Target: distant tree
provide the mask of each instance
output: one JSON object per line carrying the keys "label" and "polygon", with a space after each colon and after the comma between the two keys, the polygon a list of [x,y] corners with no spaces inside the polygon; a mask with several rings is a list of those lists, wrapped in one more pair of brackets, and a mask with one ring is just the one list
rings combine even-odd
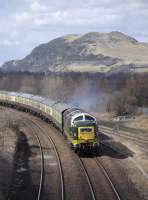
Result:
{"label": "distant tree", "polygon": [[137,100],[137,105],[140,106],[147,106],[148,104],[148,75],[144,74],[146,75],[138,75],[137,73],[137,75],[130,77],[126,82],[125,87],[128,94],[129,95],[135,97]]}
{"label": "distant tree", "polygon": [[136,107],[137,99],[135,97],[131,96],[128,95],[126,91],[122,91],[120,92],[115,92],[115,93],[112,98],[110,102],[109,101],[111,109],[111,110],[115,112],[116,115],[127,115],[135,113],[136,109]]}

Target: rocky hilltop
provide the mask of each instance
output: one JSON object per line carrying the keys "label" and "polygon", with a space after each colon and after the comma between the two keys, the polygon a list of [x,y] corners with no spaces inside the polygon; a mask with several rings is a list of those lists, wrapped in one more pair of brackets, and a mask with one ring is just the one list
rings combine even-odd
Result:
{"label": "rocky hilltop", "polygon": [[33,49],[31,53],[21,60],[12,60],[7,62],[2,65],[2,69],[9,72],[13,71],[46,72],[50,71],[55,72],[69,72],[73,71],[78,72],[94,72],[109,73],[128,72],[132,70],[140,72],[148,72],[148,44],[139,42],[135,39],[118,31],[114,31],[109,33],[102,33],[94,32],[88,33],[84,35],[69,35],[55,39],[47,43],[40,45]]}

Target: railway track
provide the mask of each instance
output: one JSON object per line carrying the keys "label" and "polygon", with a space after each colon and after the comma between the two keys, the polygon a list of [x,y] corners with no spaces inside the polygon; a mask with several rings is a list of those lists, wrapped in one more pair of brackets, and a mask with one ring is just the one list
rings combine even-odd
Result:
{"label": "railway track", "polygon": [[[110,199],[121,200],[120,196],[113,183],[108,173],[97,157],[93,158],[91,158],[89,159],[89,163],[84,159],[86,158],[79,158],[80,164],[81,162],[81,167],[82,167],[84,172],[90,189],[92,200],[107,199],[105,198]],[[99,174],[95,173],[96,178],[98,174],[98,177],[101,177],[98,180],[96,185],[95,183],[95,177],[92,176],[94,176],[92,172],[91,174],[90,171],[88,164],[91,165],[95,166],[93,162],[95,162],[96,165],[97,166],[92,169],[92,171],[97,169],[98,173]],[[105,194],[101,195],[100,196],[102,188],[99,192],[99,183],[100,179],[101,179],[101,181],[105,182],[104,188],[105,186],[108,191]],[[100,176],[100,171],[103,174]],[[91,163],[92,161],[92,165]],[[88,161],[88,158],[87,159]]]}
{"label": "railway track", "polygon": [[79,159],[80,163],[86,177],[86,179],[88,183],[89,186],[92,199],[92,200],[96,200],[96,197],[95,192],[93,188],[93,186],[90,179],[89,175],[84,164],[83,160],[80,158]]}
{"label": "railway track", "polygon": [[41,200],[43,186],[44,174],[44,155],[43,150],[40,139],[36,133],[36,130],[31,126],[28,127],[31,129],[33,135],[36,139],[38,143],[40,151],[40,156],[41,154],[40,158],[41,156],[40,163],[41,167],[40,172],[40,176],[39,185],[38,189],[37,200]]}
{"label": "railway track", "polygon": [[116,188],[110,177],[110,176],[104,167],[101,163],[98,158],[95,158],[95,160],[98,166],[101,170],[104,175],[110,184],[111,187],[115,195],[117,200],[121,200],[120,196],[117,190],[116,189]]}
{"label": "railway track", "polygon": [[125,132],[122,132],[122,133],[118,130],[113,129],[106,127],[101,126],[100,128],[101,132],[107,134],[112,135],[116,136],[115,135],[120,137],[134,141],[137,143],[146,144],[148,145],[148,141],[147,137],[141,136],[142,137],[138,136],[134,136],[136,135],[132,136],[132,135]]}
{"label": "railway track", "polygon": [[[36,132],[35,134],[34,128],[31,127],[33,127],[32,124],[37,127],[40,133],[44,134],[48,140],[52,145],[55,153],[58,165],[60,176],[61,192],[60,197],[61,195],[60,199],[63,200],[65,199],[64,188],[64,180],[62,167],[60,157],[58,151],[54,142],[52,138],[48,135],[47,135],[40,125],[38,124],[34,121],[30,119],[29,119],[31,123],[29,123],[29,127],[32,131],[32,132],[37,139],[39,144],[41,155],[41,164],[42,162],[41,167],[42,165],[41,170],[41,175],[39,187],[37,198],[37,200],[41,200],[42,198],[42,193],[44,185],[44,175],[45,177],[44,170],[45,172],[44,167],[44,162],[45,162],[44,160],[46,156],[45,156],[41,143],[39,135]],[[29,121],[27,119],[23,119],[27,122]],[[28,123],[27,124],[28,126]]]}

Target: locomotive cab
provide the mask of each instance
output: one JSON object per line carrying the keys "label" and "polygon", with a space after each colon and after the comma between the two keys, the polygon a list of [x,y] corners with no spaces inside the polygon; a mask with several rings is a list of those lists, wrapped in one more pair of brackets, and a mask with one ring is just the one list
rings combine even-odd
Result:
{"label": "locomotive cab", "polygon": [[86,113],[79,112],[70,117],[69,116],[69,121],[67,121],[68,125],[65,130],[67,136],[69,141],[71,141],[72,147],[76,150],[94,149],[98,147],[99,145],[98,136],[97,138],[98,132],[96,119],[92,116]]}

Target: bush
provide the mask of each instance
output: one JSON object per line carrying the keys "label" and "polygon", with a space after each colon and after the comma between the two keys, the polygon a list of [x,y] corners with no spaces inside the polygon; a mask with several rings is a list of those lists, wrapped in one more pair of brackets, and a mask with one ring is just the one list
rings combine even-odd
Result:
{"label": "bush", "polygon": [[122,92],[117,91],[119,92],[115,92],[113,96],[110,100],[109,102],[110,106],[110,111],[116,112],[114,113],[117,115],[130,115],[135,113],[136,111],[136,105],[137,101],[136,97],[135,97],[128,95],[126,91],[120,91]]}

